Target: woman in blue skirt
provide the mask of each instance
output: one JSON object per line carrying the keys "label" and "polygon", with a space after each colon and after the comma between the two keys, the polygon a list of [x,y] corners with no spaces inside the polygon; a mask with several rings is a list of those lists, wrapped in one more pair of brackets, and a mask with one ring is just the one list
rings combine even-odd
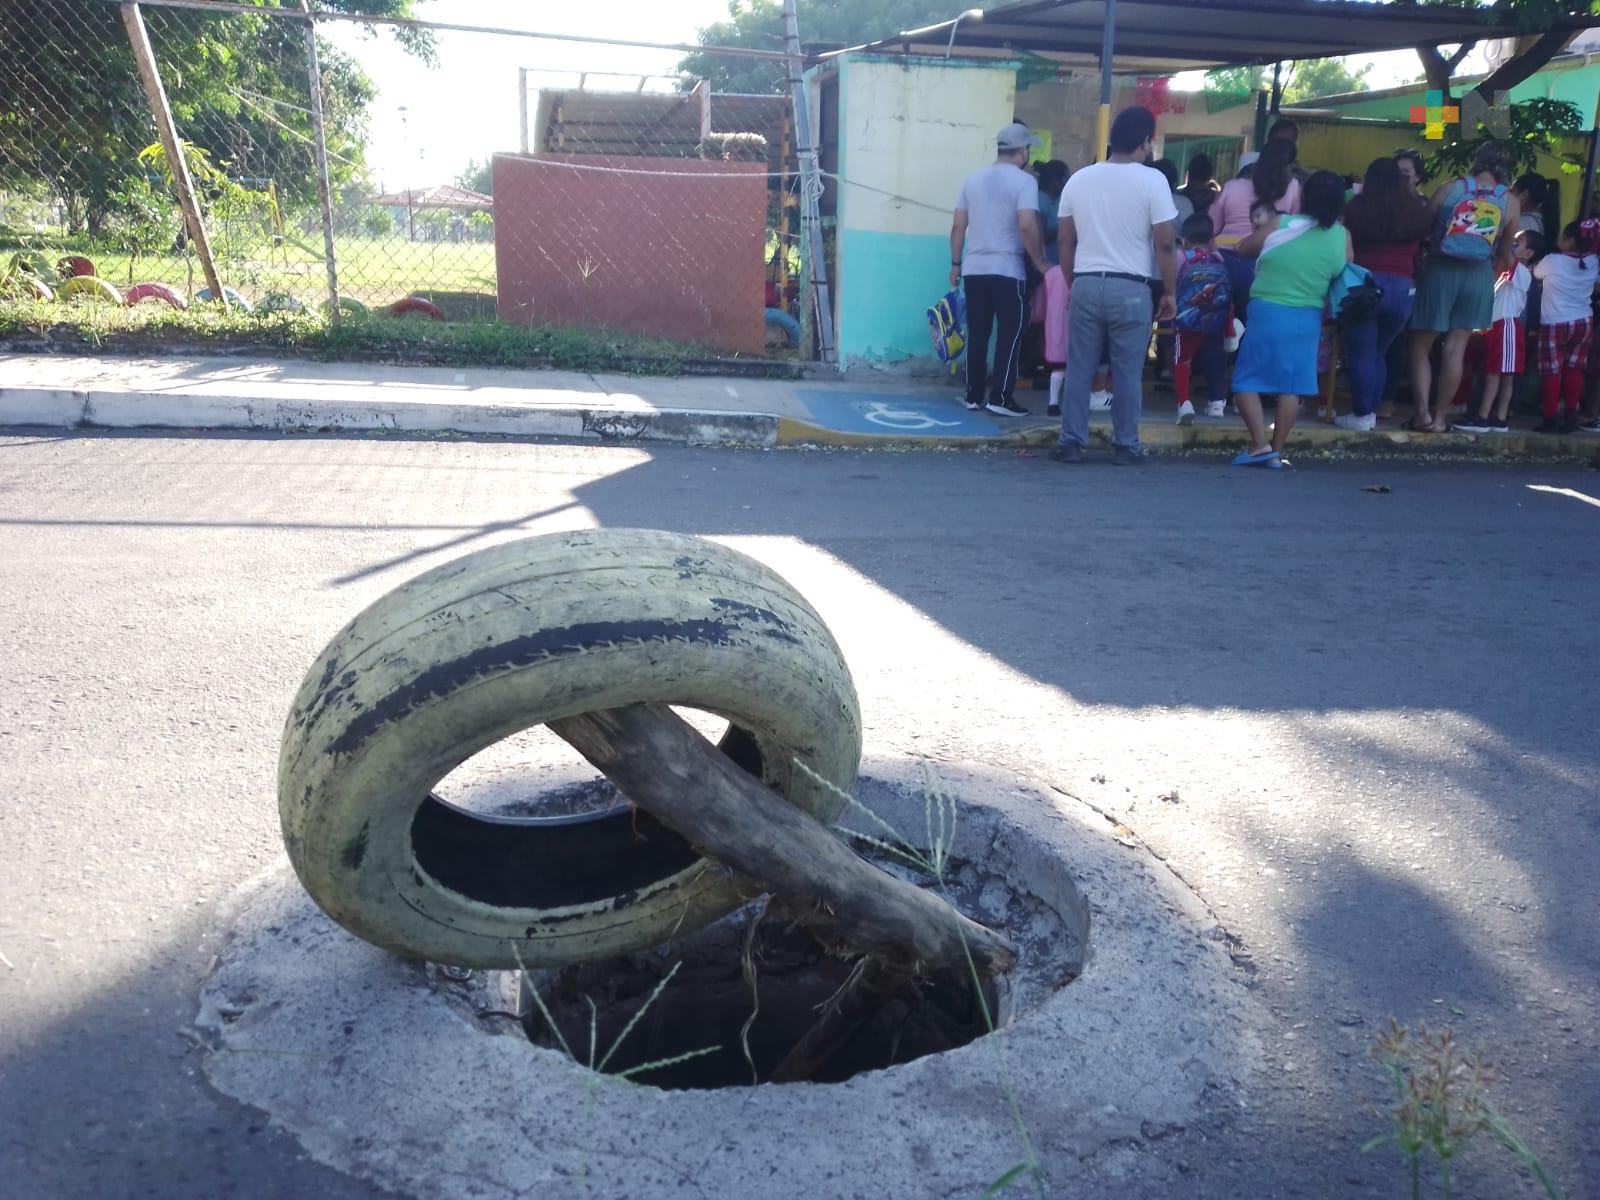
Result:
{"label": "woman in blue skirt", "polygon": [[[1322,322],[1330,286],[1355,256],[1348,232],[1340,222],[1345,204],[1345,183],[1340,176],[1324,170],[1311,176],[1303,189],[1300,215],[1259,214],[1254,230],[1238,247],[1239,254],[1259,259],[1234,377],[1235,401],[1249,431],[1249,448],[1234,460],[1235,464],[1280,469],[1287,465],[1281,455],[1299,410],[1300,398],[1318,393],[1317,361]],[[1267,438],[1261,396],[1277,396],[1277,413],[1272,439]]]}

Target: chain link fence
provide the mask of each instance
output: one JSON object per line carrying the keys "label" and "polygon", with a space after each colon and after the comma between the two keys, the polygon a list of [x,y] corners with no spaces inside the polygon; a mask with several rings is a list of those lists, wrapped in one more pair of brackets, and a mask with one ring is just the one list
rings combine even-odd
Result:
{"label": "chain link fence", "polygon": [[[799,173],[789,97],[717,95],[695,79],[583,70],[586,54],[598,69],[609,61],[599,49],[574,50],[571,71],[491,67],[500,110],[439,90],[380,97],[381,65],[400,55],[412,63],[479,61],[492,35],[379,24],[355,30],[318,20],[322,123],[329,173],[333,269],[344,314],[388,311],[422,318],[614,329],[742,355],[800,349]],[[199,248],[189,233],[121,5],[103,0],[3,0],[0,47],[0,299],[186,305],[209,298]],[[147,3],[140,8],[221,280],[239,310],[332,309],[305,20],[234,4],[214,11]],[[490,120],[506,132],[495,152],[469,156],[464,146]],[[373,128],[390,122],[387,154],[374,154]]]}

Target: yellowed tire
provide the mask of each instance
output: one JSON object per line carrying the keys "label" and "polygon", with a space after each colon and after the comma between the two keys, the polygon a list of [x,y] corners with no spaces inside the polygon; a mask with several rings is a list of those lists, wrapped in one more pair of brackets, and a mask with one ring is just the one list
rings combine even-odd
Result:
{"label": "yellowed tire", "polygon": [[81,297],[86,299],[108,303],[120,307],[124,303],[122,295],[115,286],[96,276],[90,275],[82,275],[63,280],[55,287],[55,295],[58,300],[67,301]]}
{"label": "yellowed tire", "polygon": [[378,600],[337,635],[308,674],[292,706],[281,747],[279,813],[290,861],[313,899],[350,931],[397,954],[474,967],[554,966],[629,952],[699,928],[741,903],[729,876],[643,812],[620,811],[577,819],[490,819],[456,809],[431,794],[435,784],[470,755],[512,734],[559,718],[635,702],[669,703],[716,712],[732,722],[723,751],[798,806],[831,823],[843,801],[794,770],[795,758],[843,790],[853,784],[862,747],[859,702],[839,648],[816,612],[775,572],[740,553],[701,539],[653,531],[604,530],[534,537],[469,555],[419,577]]}

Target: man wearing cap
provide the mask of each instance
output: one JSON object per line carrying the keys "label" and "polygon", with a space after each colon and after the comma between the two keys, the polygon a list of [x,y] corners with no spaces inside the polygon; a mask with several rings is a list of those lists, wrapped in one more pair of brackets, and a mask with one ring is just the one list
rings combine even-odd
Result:
{"label": "man wearing cap", "polygon": [[[1028,263],[1042,276],[1049,268],[1044,251],[1037,182],[1026,168],[1032,149],[1041,143],[1022,123],[1012,123],[997,133],[997,160],[966,178],[957,201],[951,233],[951,286],[962,285],[966,300],[968,337],[966,407],[1007,417],[1025,415],[1029,411],[1014,401],[1020,347],[1027,314]],[[996,338],[992,376],[988,353],[991,334]]]}
{"label": "man wearing cap", "polygon": [[1138,433],[1142,409],[1142,378],[1150,341],[1152,320],[1169,321],[1175,317],[1176,263],[1174,253],[1176,206],[1164,175],[1148,168],[1157,126],[1150,110],[1136,106],[1122,111],[1111,126],[1109,160],[1084,168],[1072,176],[1062,194],[1060,209],[1061,267],[1071,281],[1069,327],[1061,435],[1052,459],[1069,464],[1083,461],[1087,447],[1091,382],[1102,361],[1109,362],[1113,397],[1113,462],[1125,466],[1144,462]]}

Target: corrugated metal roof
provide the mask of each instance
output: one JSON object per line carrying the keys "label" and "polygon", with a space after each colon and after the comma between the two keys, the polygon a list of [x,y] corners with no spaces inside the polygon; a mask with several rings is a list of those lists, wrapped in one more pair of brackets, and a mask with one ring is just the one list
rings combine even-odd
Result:
{"label": "corrugated metal roof", "polygon": [[[1166,73],[1213,66],[1247,65],[1408,49],[1414,47],[1518,36],[1526,32],[1490,8],[1469,9],[1350,0],[1116,0],[1115,70],[1124,73]],[[944,56],[954,31],[954,52],[967,56],[1043,55],[1075,66],[1098,61],[1107,8],[1106,0],[1021,0],[970,16],[883,39],[855,50]],[[1600,15],[1573,19],[1558,27],[1575,31],[1600,26]]]}
{"label": "corrugated metal roof", "polygon": [[438,185],[427,189],[410,189],[374,197],[369,203],[389,207],[406,207],[417,209],[492,210],[493,200],[489,195],[451,185]]}

